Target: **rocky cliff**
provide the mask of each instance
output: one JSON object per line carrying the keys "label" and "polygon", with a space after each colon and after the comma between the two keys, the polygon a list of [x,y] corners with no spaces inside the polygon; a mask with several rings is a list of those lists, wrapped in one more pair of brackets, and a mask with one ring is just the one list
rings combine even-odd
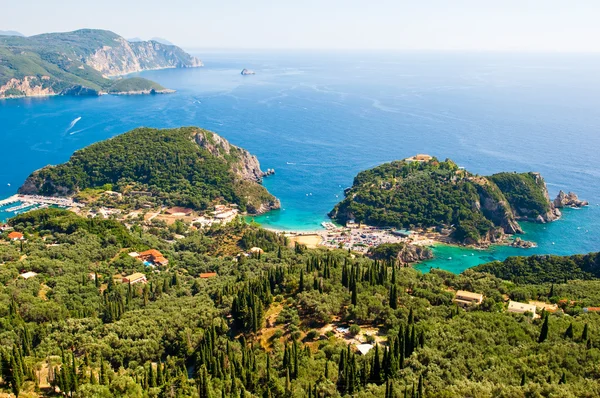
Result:
{"label": "rocky cliff", "polygon": [[401,265],[405,265],[422,261],[433,258],[433,253],[430,248],[423,246],[409,244],[400,242],[401,243],[385,243],[375,247],[369,248],[368,255],[374,259],[388,261],[392,260]]}
{"label": "rocky cliff", "polygon": [[530,172],[528,173],[501,173],[495,174],[489,177],[491,181],[495,182],[508,200],[514,212],[516,217],[520,220],[544,223],[551,222],[561,217],[561,213],[550,199],[547,187],[545,181],[539,173]]}
{"label": "rocky cliff", "polygon": [[200,60],[186,53],[178,47],[171,45],[162,44],[154,41],[142,42],[135,42],[131,43],[121,37],[115,37],[113,45],[104,45],[100,48],[96,49],[92,54],[82,56],[81,61],[101,73],[106,77],[116,76],[148,70],[171,68],[201,67],[203,64]]}
{"label": "rocky cliff", "polygon": [[227,161],[232,169],[241,179],[260,183],[265,174],[261,169],[259,162],[256,156],[252,155],[246,150],[233,145],[220,136],[212,132],[205,130],[200,130],[194,136],[194,140],[198,145],[207,150],[215,156],[219,157]]}
{"label": "rocky cliff", "polygon": [[[72,32],[44,34],[30,37],[0,36],[0,98],[5,97],[35,96],[59,94],[67,95],[80,92],[75,86],[107,93],[114,82],[110,77],[152,69],[199,67],[203,65],[200,60],[188,54],[177,46],[163,44],[153,41],[131,43],[120,36],[108,31],[87,29]],[[139,93],[151,90],[139,89]]]}

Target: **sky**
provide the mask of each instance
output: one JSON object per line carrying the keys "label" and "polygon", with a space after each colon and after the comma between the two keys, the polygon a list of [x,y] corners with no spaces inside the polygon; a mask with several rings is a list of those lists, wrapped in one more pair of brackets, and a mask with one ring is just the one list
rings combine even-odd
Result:
{"label": "sky", "polygon": [[0,30],[16,30],[26,35],[89,28],[108,29],[127,38],[139,37],[143,39],[162,37],[187,49],[203,48],[226,49],[343,49],[481,51],[570,52],[600,52],[600,0],[594,0],[294,0],[94,0],[0,0],[2,13],[13,17],[0,19]]}

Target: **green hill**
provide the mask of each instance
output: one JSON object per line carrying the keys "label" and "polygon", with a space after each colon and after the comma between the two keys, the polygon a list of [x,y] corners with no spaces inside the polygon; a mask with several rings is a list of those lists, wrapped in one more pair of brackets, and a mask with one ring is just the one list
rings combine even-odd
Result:
{"label": "green hill", "polygon": [[74,86],[80,86],[100,92],[109,90],[114,83],[109,77],[152,69],[202,66],[201,61],[184,52],[181,48],[152,41],[131,43],[112,32],[100,30],[85,29],[64,33],[51,33],[28,37],[0,36],[0,97],[61,94]]}
{"label": "green hill", "polygon": [[164,87],[159,84],[144,78],[135,77],[135,78],[120,79],[113,83],[108,89],[108,93],[124,93],[139,92],[158,93],[167,91]]}
{"label": "green hill", "polygon": [[477,176],[461,169],[452,160],[440,161],[433,158],[427,161],[414,161],[408,160],[391,162],[360,173],[355,177],[353,185],[345,194],[345,199],[336,206],[329,215],[341,224],[350,220],[376,226],[386,226],[402,228],[427,227],[440,227],[451,228],[453,237],[458,241],[471,244],[495,242],[505,234],[523,233],[516,220],[523,214],[541,214],[549,213],[552,205],[548,199],[545,184],[541,177],[532,173],[522,174],[498,174],[489,178]]}
{"label": "green hill", "polygon": [[600,278],[600,253],[594,253],[586,255],[562,256],[553,256],[549,255],[541,256],[519,257],[510,257],[501,262],[494,262],[477,266],[473,270],[492,274],[499,278],[519,283],[539,284],[544,283],[560,283],[569,280],[574,280],[578,279],[585,280],[596,279]]}
{"label": "green hill", "polygon": [[74,153],[69,161],[57,166],[49,166],[32,173],[18,192],[54,196],[70,196],[88,188],[98,188],[110,183],[115,190],[123,192],[131,191],[149,191],[153,198],[165,204],[173,204],[203,209],[212,204],[221,202],[238,204],[241,209],[253,213],[263,212],[279,206],[278,201],[260,184],[263,174],[257,159],[246,151],[232,145],[214,133],[194,127],[161,130],[146,128],[140,128],[102,142],[96,143]]}

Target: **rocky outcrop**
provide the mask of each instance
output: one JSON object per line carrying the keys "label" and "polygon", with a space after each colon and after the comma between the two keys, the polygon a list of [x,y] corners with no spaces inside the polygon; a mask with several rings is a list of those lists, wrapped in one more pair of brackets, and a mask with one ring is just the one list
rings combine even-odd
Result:
{"label": "rocky outcrop", "polygon": [[526,248],[524,249],[537,247],[537,246],[534,242],[523,240],[522,239],[517,237],[517,238],[513,240],[510,244],[511,247],[522,248]]}
{"label": "rocky outcrop", "polygon": [[44,82],[50,78],[46,76],[39,77],[35,76],[26,76],[20,79],[14,78],[9,79],[5,84],[0,86],[0,97],[16,98],[26,96],[47,96],[56,94],[53,89],[54,88],[45,85]]}
{"label": "rocky outcrop", "polygon": [[[246,192],[255,192],[257,187],[256,184],[261,184],[263,177],[275,173],[270,169],[266,172],[262,172],[258,158],[246,150],[231,144],[224,138],[212,132],[205,130],[198,130],[193,137],[195,143],[217,157],[224,159],[229,165],[232,171],[240,180],[241,191]],[[271,195],[265,195],[256,192],[256,194],[245,197],[248,201],[247,208],[248,213],[253,214],[261,214],[281,208],[280,201]],[[260,186],[261,191],[265,188]],[[260,201],[255,199],[260,197]]]}
{"label": "rocky outcrop", "polygon": [[405,244],[403,248],[399,252],[397,256],[397,260],[399,264],[405,265],[419,262],[433,258],[433,253],[431,249],[427,247],[409,244]]}
{"label": "rocky outcrop", "polygon": [[225,159],[230,164],[232,171],[244,180],[257,182],[260,183],[266,174],[260,169],[260,165],[257,157],[251,154],[246,150],[233,145],[223,138],[216,134],[205,130],[200,130],[195,134],[194,139],[197,144],[216,156]]}
{"label": "rocky outcrop", "polygon": [[367,254],[373,259],[387,261],[395,260],[398,264],[405,265],[414,263],[433,258],[433,253],[431,249],[425,246],[415,245],[402,242],[398,242],[396,243],[386,243],[370,248],[369,249]]}
{"label": "rocky outcrop", "polygon": [[[469,180],[476,185],[479,195],[480,201],[475,203],[475,207],[483,213],[485,217],[491,221],[497,226],[501,228],[504,234],[522,234],[523,230],[517,222],[513,211],[508,201],[497,186],[487,178],[479,177],[474,177]],[[491,241],[499,234],[495,230],[492,235],[486,238]]]}
{"label": "rocky outcrop", "polygon": [[553,202],[554,208],[562,208],[566,207],[579,208],[584,207],[589,205],[589,201],[580,200],[576,194],[572,192],[566,194],[561,190],[558,195]]}

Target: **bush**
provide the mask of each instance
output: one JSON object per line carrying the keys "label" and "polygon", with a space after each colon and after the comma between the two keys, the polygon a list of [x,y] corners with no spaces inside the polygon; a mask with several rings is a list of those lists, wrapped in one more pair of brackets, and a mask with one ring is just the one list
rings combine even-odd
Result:
{"label": "bush", "polygon": [[359,334],[361,330],[360,326],[356,325],[352,325],[349,329],[349,333],[353,336],[355,336]]}

